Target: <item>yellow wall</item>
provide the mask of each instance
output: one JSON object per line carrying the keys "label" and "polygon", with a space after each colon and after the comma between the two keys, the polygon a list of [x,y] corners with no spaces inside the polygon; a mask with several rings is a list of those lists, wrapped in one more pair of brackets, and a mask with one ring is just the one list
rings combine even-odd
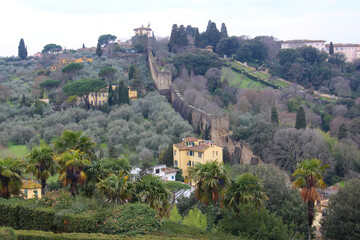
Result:
{"label": "yellow wall", "polygon": [[[33,189],[21,189],[21,191],[26,197],[24,198],[28,199],[35,198],[35,191],[37,191],[37,197],[39,198],[43,197],[41,195],[41,188],[37,188]],[[27,191],[27,195],[26,193]]]}
{"label": "yellow wall", "polygon": [[[99,103],[100,101],[101,106],[106,103],[108,102],[108,91],[101,91],[103,92],[94,93],[90,93],[89,98],[89,103],[93,106],[100,106]],[[137,91],[132,91],[129,87],[128,91],[130,100],[131,99],[136,99],[137,97]],[[116,86],[114,84],[112,87],[114,91],[116,87]],[[96,100],[96,96],[97,94],[97,98]],[[96,105],[95,103],[96,101]]]}
{"label": "yellow wall", "polygon": [[[173,146],[173,163],[175,167],[177,167],[183,170],[183,174],[184,178],[185,178],[189,177],[188,173],[188,169],[191,167],[186,164],[188,164],[190,160],[192,166],[198,164],[196,163],[201,163],[203,164],[209,161],[216,161],[220,163],[223,163],[223,153],[222,148],[214,144],[212,144],[209,148],[202,152],[200,151],[192,151],[194,152],[194,156],[190,156],[189,154],[189,150],[185,149],[180,149],[174,145]],[[201,158],[199,158],[198,153],[201,153]],[[176,166],[175,161],[177,161],[178,165]],[[195,145],[199,145],[197,144],[195,143]]]}

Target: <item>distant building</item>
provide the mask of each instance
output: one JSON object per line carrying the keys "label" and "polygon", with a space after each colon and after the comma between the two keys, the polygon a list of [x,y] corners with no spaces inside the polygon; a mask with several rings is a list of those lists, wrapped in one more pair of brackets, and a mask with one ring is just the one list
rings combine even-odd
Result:
{"label": "distant building", "polygon": [[205,50],[212,52],[213,52],[213,46],[209,45],[205,47]]}
{"label": "distant building", "polygon": [[35,53],[33,57],[36,58],[42,58],[43,56],[43,54],[39,52]]}
{"label": "distant building", "polygon": [[[166,167],[165,163],[161,165],[157,165],[152,167],[150,171],[148,173],[159,177],[163,179],[165,181],[175,181],[176,174],[178,171],[177,169]],[[137,175],[140,173],[141,169],[138,167],[133,167],[130,174]]]}
{"label": "distant building", "polygon": [[174,166],[182,169],[185,180],[189,177],[189,168],[194,166],[195,164],[200,163],[204,164],[209,161],[216,161],[223,164],[223,151],[222,147],[215,145],[212,141],[200,139],[197,139],[193,137],[189,137],[187,138],[183,138],[181,143],[173,144],[173,156]]}
{"label": "distant building", "polygon": [[[98,107],[96,106],[101,106],[108,102],[108,88],[110,87],[106,87],[106,88],[96,93],[90,93],[89,96],[89,103],[93,106]],[[128,88],[129,98],[132,99],[137,99],[137,91],[133,91],[129,86]],[[114,85],[112,87],[114,91],[116,89],[116,85]]]}
{"label": "distant building", "polygon": [[150,24],[148,24],[148,27],[144,27],[143,24],[141,27],[137,28],[134,29],[135,35],[135,36],[138,35],[140,36],[145,35],[149,37],[152,37],[152,29],[150,28]]}
{"label": "distant building", "polygon": [[313,47],[319,50],[320,51],[326,51],[326,49],[325,45],[326,41],[324,40],[289,40],[287,41],[282,41],[281,44],[281,49],[295,49],[301,47],[308,46]]}
{"label": "distant building", "polygon": [[37,183],[33,180],[23,180],[22,185],[20,189],[20,190],[24,195],[26,200],[27,199],[36,198],[41,198],[41,185]]}
{"label": "distant building", "polygon": [[[346,56],[347,60],[347,61],[351,62],[355,60],[356,59],[360,58],[360,44],[333,44],[334,48],[334,53],[342,53]],[[329,51],[330,44],[326,44],[326,50]]]}

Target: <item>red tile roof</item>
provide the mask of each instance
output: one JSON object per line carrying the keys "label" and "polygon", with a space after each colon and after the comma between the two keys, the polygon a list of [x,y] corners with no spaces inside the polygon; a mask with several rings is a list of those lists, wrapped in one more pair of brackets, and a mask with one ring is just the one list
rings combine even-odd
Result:
{"label": "red tile roof", "polygon": [[193,137],[186,137],[188,138],[184,138],[185,143],[186,142],[190,142],[199,141],[199,140]]}

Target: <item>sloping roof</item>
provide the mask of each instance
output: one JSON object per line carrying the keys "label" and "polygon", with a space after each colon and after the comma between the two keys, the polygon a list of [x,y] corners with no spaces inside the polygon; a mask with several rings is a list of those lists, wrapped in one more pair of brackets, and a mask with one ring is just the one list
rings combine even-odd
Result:
{"label": "sloping roof", "polygon": [[324,40],[309,40],[305,39],[303,40],[293,40],[281,41],[281,43],[306,43],[321,42],[327,42]]}
{"label": "sloping roof", "polygon": [[185,142],[191,142],[198,141],[200,140],[193,137],[187,137],[185,138],[184,139]]}
{"label": "sloping roof", "polygon": [[22,184],[21,189],[32,189],[41,188],[41,185],[37,183],[33,180],[24,180]]}
{"label": "sloping roof", "polygon": [[202,145],[190,146],[188,148],[189,150],[194,151],[202,152],[209,148],[211,146],[207,144],[200,144]]}
{"label": "sloping roof", "polygon": [[[334,47],[360,47],[360,44],[333,44]],[[330,47],[330,44],[326,44],[326,47]]]}
{"label": "sloping roof", "polygon": [[160,170],[166,173],[164,174],[171,173],[178,172],[179,170],[172,168],[171,168],[165,167],[167,168],[163,168]]}

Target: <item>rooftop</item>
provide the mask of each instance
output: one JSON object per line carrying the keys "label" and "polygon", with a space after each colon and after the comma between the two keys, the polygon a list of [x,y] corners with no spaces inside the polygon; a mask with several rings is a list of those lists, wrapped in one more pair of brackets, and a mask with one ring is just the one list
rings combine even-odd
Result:
{"label": "rooftop", "polygon": [[290,40],[280,42],[282,43],[306,43],[321,42],[327,42],[324,40],[310,40],[304,39],[302,40]]}
{"label": "rooftop", "polygon": [[[208,140],[199,139],[192,137],[186,137],[188,138],[183,138],[181,143],[174,144],[174,146],[180,150],[188,150],[192,151],[203,152],[207,149],[213,145],[215,145],[212,141]],[[187,142],[193,142],[196,144],[192,145],[186,145]]]}
{"label": "rooftop", "polygon": [[37,183],[33,180],[23,180],[23,182],[21,188],[24,189],[32,189],[41,188],[41,185]]}

